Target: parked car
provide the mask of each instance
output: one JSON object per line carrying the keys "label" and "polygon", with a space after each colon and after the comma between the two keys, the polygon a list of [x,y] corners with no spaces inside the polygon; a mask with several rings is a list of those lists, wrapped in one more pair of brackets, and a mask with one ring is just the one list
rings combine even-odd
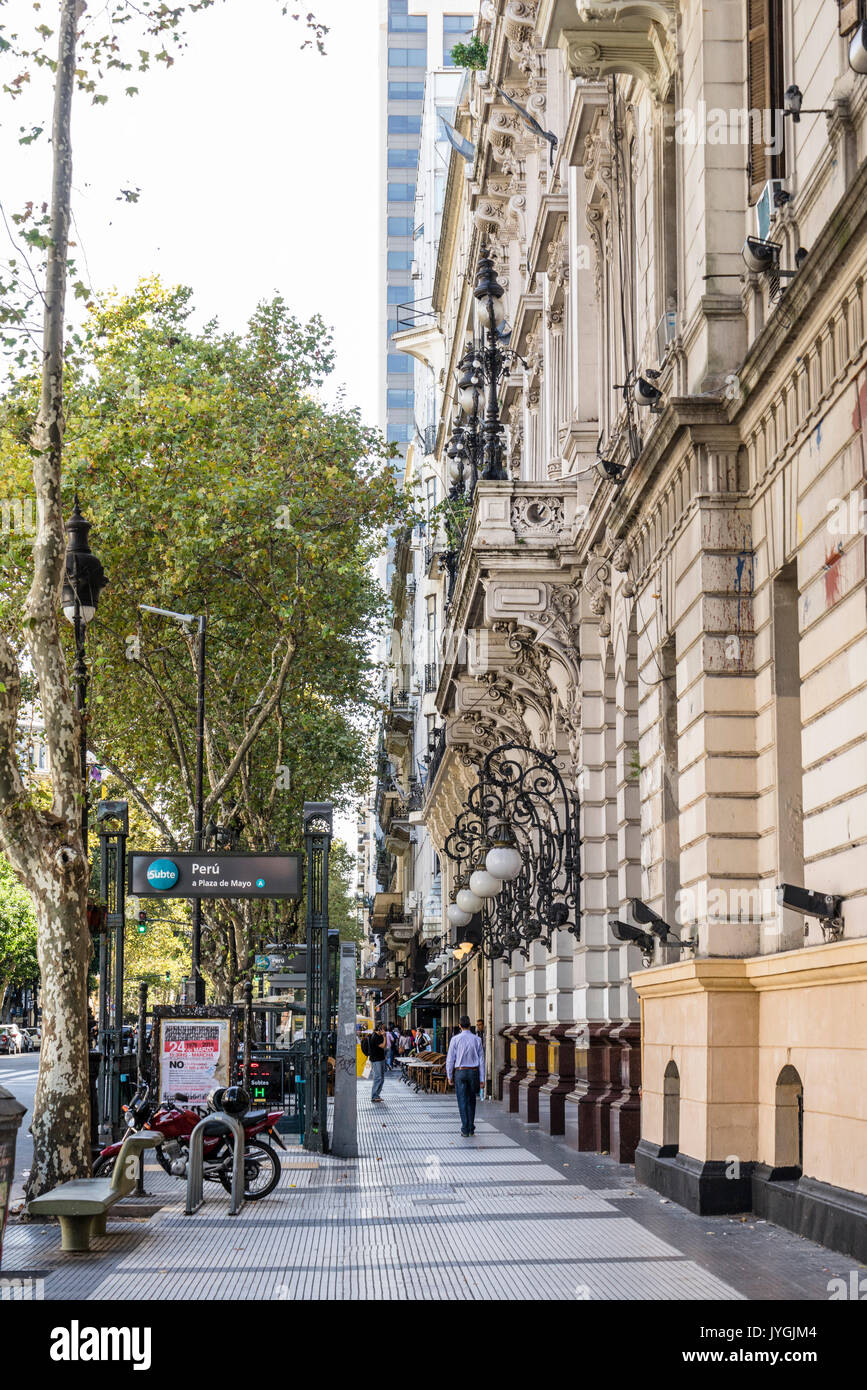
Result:
{"label": "parked car", "polygon": [[41,1029],[37,1027],[29,1027],[22,1030],[30,1042],[30,1047],[32,1051],[39,1051],[41,1047]]}
{"label": "parked car", "polygon": [[29,1049],[25,1043],[21,1029],[15,1024],[0,1024],[0,1039],[6,1038],[6,1046],[1,1048],[7,1054],[19,1054]]}

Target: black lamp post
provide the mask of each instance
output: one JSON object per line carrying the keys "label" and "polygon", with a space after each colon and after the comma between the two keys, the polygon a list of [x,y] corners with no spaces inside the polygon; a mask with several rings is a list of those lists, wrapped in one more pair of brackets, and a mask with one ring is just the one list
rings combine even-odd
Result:
{"label": "black lamp post", "polygon": [[90,550],[88,539],[91,523],[83,517],[76,494],[72,514],[65,527],[68,535],[65,564],[66,576],[62,589],[61,604],[64,615],[73,626],[75,641],[75,661],[73,671],[75,694],[75,706],[79,714],[80,762],[83,787],[82,832],[85,854],[87,853],[88,825],[86,702],[87,698],[88,675],[85,657],[85,640],[86,626],[96,614],[100,592],[108,583],[101,562]]}
{"label": "black lamp post", "polygon": [[480,477],[487,481],[508,481],[508,475],[503,466],[503,427],[499,417],[497,389],[504,362],[504,358],[498,344],[498,330],[505,318],[504,291],[498,281],[492,259],[484,247],[480,257],[473,294],[478,304],[478,318],[483,331],[482,365],[484,369],[484,383],[487,393],[482,431],[484,467]]}
{"label": "black lamp post", "polygon": [[[183,614],[151,605],[139,604],[141,610],[172,618],[184,624],[196,622],[198,631],[197,654],[197,684],[196,763],[193,852],[201,851],[203,847],[203,817],[204,795],[203,789],[205,726],[205,687],[206,675],[205,656],[207,621],[206,615]],[[205,1003],[204,981],[200,972],[202,918],[200,898],[193,898],[192,903],[192,922],[191,967],[195,994],[194,1001],[196,1005]]]}

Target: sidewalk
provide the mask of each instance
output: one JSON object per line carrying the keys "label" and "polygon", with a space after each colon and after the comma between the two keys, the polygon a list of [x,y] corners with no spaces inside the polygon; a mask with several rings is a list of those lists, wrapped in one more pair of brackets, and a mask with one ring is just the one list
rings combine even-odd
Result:
{"label": "sidewalk", "polygon": [[708,1299],[828,1299],[828,1280],[846,1276],[855,1262],[754,1219],[696,1217],[632,1182],[632,1171],[600,1155],[580,1154],[526,1127],[489,1102],[479,1105],[475,1139],[462,1139],[454,1096],[416,1095],[395,1077],[387,1077],[383,1105],[371,1106],[368,1083],[359,1083],[360,1159],[349,1161],[292,1150],[283,1156],[284,1178],[275,1193],[230,1219],[224,1189],[205,1183],[205,1205],[192,1217],[183,1216],[184,1183],[169,1178],[154,1164],[145,1169],[148,1198],[114,1207],[105,1238],[95,1238],[89,1255],[63,1255],[59,1248],[59,1227],[9,1224],[4,1250],[4,1270],[41,1272],[45,1299],[414,1299]]}

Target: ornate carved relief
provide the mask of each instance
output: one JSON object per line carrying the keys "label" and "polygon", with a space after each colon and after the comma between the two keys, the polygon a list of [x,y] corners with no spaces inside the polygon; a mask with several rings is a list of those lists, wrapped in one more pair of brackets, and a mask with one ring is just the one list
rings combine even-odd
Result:
{"label": "ornate carved relief", "polygon": [[564,524],[564,511],[562,499],[550,496],[535,498],[522,495],[512,499],[510,521],[515,532],[520,536],[547,537],[553,539],[557,537]]}

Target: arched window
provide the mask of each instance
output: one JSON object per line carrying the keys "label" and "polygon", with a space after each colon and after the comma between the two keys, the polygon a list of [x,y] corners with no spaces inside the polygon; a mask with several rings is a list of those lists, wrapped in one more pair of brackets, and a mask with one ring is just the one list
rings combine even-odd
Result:
{"label": "arched window", "polygon": [[672,1156],[678,1152],[679,1142],[680,1077],[678,1067],[674,1061],[670,1061],[665,1070],[663,1084],[663,1149],[666,1155]]}
{"label": "arched window", "polygon": [[777,1078],[775,1094],[775,1144],[774,1165],[776,1169],[797,1169],[799,1175],[803,1167],[803,1084],[797,1071],[792,1065],[785,1065]]}

